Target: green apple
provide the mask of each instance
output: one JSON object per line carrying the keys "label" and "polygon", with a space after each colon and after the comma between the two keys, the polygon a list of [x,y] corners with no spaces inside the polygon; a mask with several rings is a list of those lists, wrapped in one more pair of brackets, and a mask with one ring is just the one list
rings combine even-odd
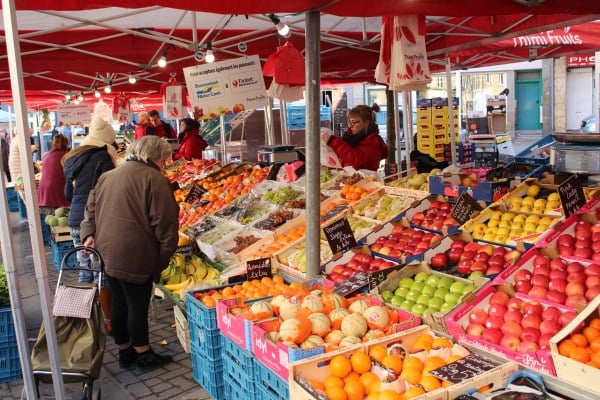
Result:
{"label": "green apple", "polygon": [[426,284],[422,281],[418,282],[414,282],[412,288],[411,286],[411,291],[417,291],[420,293],[426,285],[424,285]]}
{"label": "green apple", "polygon": [[396,295],[389,300],[390,301],[388,302],[397,307],[401,307],[401,305],[405,300],[404,298]]}
{"label": "green apple", "polygon": [[429,302],[428,307],[435,310],[435,311],[439,311],[441,307],[444,302],[444,300],[443,298],[435,297],[433,298],[431,298]]}
{"label": "green apple", "polygon": [[405,287],[399,287],[394,291],[394,295],[399,296],[403,298],[405,298],[407,293],[411,290],[410,289]]}
{"label": "green apple", "polygon": [[427,285],[422,289],[421,293],[422,295],[426,295],[429,297],[433,297],[434,294],[436,290],[436,287],[435,287]]}
{"label": "green apple", "polygon": [[421,294],[417,299],[416,302],[418,304],[428,305],[428,304],[430,300],[430,296]]}
{"label": "green apple", "polygon": [[472,292],[476,290],[476,289],[475,285],[471,284],[465,286],[462,292],[463,294],[467,294]]}
{"label": "green apple", "polygon": [[394,295],[394,293],[386,290],[387,291],[383,291],[381,295],[382,295],[383,299],[387,302],[391,301],[390,300]]}
{"label": "green apple", "polygon": [[440,287],[435,291],[433,296],[436,298],[444,299],[445,295],[448,293],[448,289],[443,287]]}
{"label": "green apple", "polygon": [[421,294],[419,291],[411,290],[406,294],[405,299],[412,302],[416,302],[416,301]]}
{"label": "green apple", "polygon": [[481,277],[485,275],[484,274],[482,271],[475,271],[471,273],[470,273],[468,277],[468,279],[472,281],[476,279],[477,277]]}
{"label": "green apple", "polygon": [[450,293],[461,294],[462,294],[464,289],[466,286],[466,284],[462,282],[458,281],[457,281],[453,283],[452,284],[449,289]]}
{"label": "green apple", "polygon": [[440,306],[440,311],[447,312],[445,311],[449,311],[455,307],[455,304],[443,303],[441,307]]}
{"label": "green apple", "polygon": [[434,275],[430,275],[426,281],[426,284],[435,288],[437,288],[440,279],[438,276]]}
{"label": "green apple", "polygon": [[431,275],[425,272],[418,272],[413,278],[415,282],[425,282],[429,277]]}
{"label": "green apple", "polygon": [[411,288],[414,283],[414,281],[412,278],[406,277],[404,278],[402,278],[399,284],[399,287]]}
{"label": "green apple", "polygon": [[446,295],[444,298],[445,303],[455,305],[458,303],[460,296],[459,294],[450,292],[446,294]]}
{"label": "green apple", "polygon": [[411,307],[410,312],[421,316],[427,307],[425,305],[421,304],[415,304]]}
{"label": "green apple", "polygon": [[453,282],[454,284],[455,280],[447,276],[444,276],[440,278],[438,284],[438,288],[444,287],[443,288],[449,289]]}
{"label": "green apple", "polygon": [[428,308],[424,310],[423,314],[432,314],[439,311],[439,307],[438,309],[430,307],[428,307]]}
{"label": "green apple", "polygon": [[411,301],[407,300],[404,300],[399,307],[404,310],[408,311],[412,308],[415,303]]}

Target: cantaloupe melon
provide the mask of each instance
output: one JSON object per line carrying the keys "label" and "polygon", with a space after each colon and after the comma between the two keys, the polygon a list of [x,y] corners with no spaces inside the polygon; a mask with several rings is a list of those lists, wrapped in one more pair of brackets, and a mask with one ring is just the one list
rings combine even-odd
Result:
{"label": "cantaloupe melon", "polygon": [[341,331],[347,336],[354,336],[358,338],[362,338],[366,333],[368,329],[367,323],[363,316],[359,314],[350,314],[343,319],[341,323]]}
{"label": "cantaloupe melon", "polygon": [[319,337],[323,337],[330,332],[331,328],[331,324],[328,316],[322,313],[313,313],[308,317],[312,325],[311,332],[314,335],[318,335]]}

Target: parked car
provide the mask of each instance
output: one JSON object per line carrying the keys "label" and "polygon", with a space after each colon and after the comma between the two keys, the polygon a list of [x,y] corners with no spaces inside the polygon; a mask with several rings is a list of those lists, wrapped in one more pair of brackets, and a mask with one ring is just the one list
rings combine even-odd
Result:
{"label": "parked car", "polygon": [[596,115],[592,114],[582,120],[580,130],[585,133],[598,132],[597,127]]}

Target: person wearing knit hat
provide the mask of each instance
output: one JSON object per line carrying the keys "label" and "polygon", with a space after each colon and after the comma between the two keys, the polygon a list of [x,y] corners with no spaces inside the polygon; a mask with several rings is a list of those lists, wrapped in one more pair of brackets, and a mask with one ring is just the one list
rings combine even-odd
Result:
{"label": "person wearing knit hat", "polygon": [[[84,217],[84,211],[90,193],[103,173],[115,168],[117,164],[117,153],[114,146],[115,140],[115,133],[113,128],[99,117],[94,117],[90,123],[88,136],[82,141],[81,146],[74,149],[67,153],[62,160],[64,174],[66,179],[65,190],[65,198],[71,202],[71,206],[68,218],[68,226],[70,227],[74,245],[81,246],[82,242],[80,236],[80,224]],[[101,306],[107,325],[107,333],[112,331],[110,324],[111,296],[109,290],[101,290],[100,295]],[[82,270],[79,276],[79,282],[93,282],[96,278],[93,272]],[[90,264],[90,254],[79,251],[77,255],[77,260],[82,267]],[[104,276],[102,286],[107,287]]]}

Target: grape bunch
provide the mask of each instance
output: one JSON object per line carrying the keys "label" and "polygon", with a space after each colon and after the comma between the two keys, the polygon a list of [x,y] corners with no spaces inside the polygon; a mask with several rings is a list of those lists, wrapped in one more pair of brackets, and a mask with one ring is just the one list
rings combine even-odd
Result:
{"label": "grape bunch", "polygon": [[253,235],[248,235],[246,236],[238,236],[234,238],[234,240],[236,244],[236,246],[231,249],[230,252],[236,254],[253,244],[260,240],[261,239]]}
{"label": "grape bunch", "polygon": [[267,191],[263,196],[263,200],[273,204],[280,205],[284,204],[290,200],[295,198],[299,196],[300,192],[295,190],[288,186],[289,187],[284,187],[279,189]]}

